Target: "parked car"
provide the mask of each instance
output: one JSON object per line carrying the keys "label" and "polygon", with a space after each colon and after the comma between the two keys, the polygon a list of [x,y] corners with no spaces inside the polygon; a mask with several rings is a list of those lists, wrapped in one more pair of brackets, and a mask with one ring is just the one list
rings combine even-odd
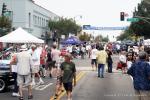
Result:
{"label": "parked car", "polygon": [[14,78],[13,80],[12,73],[10,71],[10,63],[9,65],[10,61],[11,60],[0,60],[0,92],[2,92],[6,90],[8,86],[12,85],[14,82]]}

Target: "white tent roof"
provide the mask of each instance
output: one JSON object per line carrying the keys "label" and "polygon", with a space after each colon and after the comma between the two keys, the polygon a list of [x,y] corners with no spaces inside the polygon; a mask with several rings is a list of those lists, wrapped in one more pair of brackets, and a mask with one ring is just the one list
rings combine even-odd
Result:
{"label": "white tent roof", "polygon": [[15,43],[43,43],[45,42],[41,39],[39,39],[36,37],[27,32],[20,27],[19,28],[14,31],[13,31],[10,33],[9,33],[6,35],[2,37],[0,37],[0,42]]}
{"label": "white tent roof", "polygon": [[150,39],[146,39],[148,40],[144,40],[144,45],[150,45]]}

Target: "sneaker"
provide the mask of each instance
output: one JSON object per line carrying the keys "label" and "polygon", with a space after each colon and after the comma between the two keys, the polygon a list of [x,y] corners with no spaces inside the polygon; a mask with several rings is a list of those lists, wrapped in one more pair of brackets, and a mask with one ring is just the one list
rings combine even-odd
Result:
{"label": "sneaker", "polygon": [[45,82],[41,80],[37,83],[40,85],[43,85],[44,83]]}
{"label": "sneaker", "polygon": [[12,96],[15,97],[19,97],[20,96],[19,93],[12,93]]}
{"label": "sneaker", "polygon": [[19,97],[19,100],[24,100],[23,97]]}
{"label": "sneaker", "polygon": [[36,83],[32,81],[31,85],[33,86],[37,84]]}
{"label": "sneaker", "polygon": [[28,98],[29,99],[33,99],[33,95],[29,95]]}

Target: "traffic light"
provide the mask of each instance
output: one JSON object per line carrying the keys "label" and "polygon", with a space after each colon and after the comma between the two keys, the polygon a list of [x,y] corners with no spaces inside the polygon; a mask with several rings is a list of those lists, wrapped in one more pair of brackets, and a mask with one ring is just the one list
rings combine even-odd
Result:
{"label": "traffic light", "polygon": [[124,21],[125,13],[124,12],[120,12],[120,21]]}
{"label": "traffic light", "polygon": [[4,15],[7,10],[6,6],[7,7],[8,6],[4,3],[3,2],[2,11],[2,16],[4,16]]}

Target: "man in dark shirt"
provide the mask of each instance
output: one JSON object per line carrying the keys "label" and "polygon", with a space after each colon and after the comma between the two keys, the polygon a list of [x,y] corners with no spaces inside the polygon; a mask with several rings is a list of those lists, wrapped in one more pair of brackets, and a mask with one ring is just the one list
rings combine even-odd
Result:
{"label": "man in dark shirt", "polygon": [[73,80],[74,78],[74,87],[76,84],[76,70],[75,65],[71,60],[72,56],[71,58],[71,54],[66,54],[65,56],[65,60],[61,65],[60,67],[62,71],[62,81],[65,89],[67,93],[68,100],[72,100],[72,91],[73,85],[72,87]]}
{"label": "man in dark shirt", "polygon": [[127,73],[133,77],[133,83],[136,95],[137,98],[138,96],[138,100],[150,100],[150,64],[149,66],[148,62],[146,62],[147,53],[143,51],[142,50],[139,54],[139,60],[134,63],[133,64],[129,69]]}

